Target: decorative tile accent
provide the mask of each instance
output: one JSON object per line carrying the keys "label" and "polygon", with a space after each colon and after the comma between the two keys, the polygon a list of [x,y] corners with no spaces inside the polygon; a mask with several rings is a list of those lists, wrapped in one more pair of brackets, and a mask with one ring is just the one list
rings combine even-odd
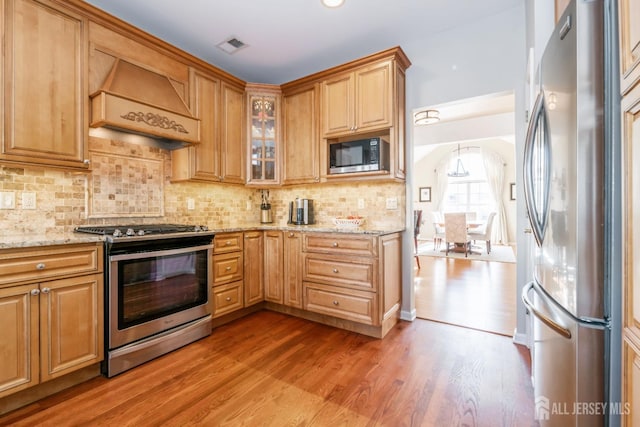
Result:
{"label": "decorative tile accent", "polygon": [[164,215],[164,205],[163,182],[164,175],[163,162],[159,160],[138,158],[106,153],[92,152],[90,156],[93,173],[91,174],[89,182],[89,218],[160,217]]}

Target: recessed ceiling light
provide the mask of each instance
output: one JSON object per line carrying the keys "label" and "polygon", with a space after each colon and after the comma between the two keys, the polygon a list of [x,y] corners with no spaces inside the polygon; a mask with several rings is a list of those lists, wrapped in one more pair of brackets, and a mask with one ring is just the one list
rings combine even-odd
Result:
{"label": "recessed ceiling light", "polygon": [[322,4],[327,7],[332,8],[336,8],[340,6],[344,3],[344,0],[321,0]]}

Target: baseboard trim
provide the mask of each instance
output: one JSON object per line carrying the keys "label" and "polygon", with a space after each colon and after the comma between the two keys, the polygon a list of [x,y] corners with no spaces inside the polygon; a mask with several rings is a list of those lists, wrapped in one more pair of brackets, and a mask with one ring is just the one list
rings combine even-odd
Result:
{"label": "baseboard trim", "polygon": [[400,314],[400,318],[401,320],[410,321],[414,321],[417,317],[417,313],[415,309],[411,310],[412,311],[401,310]]}
{"label": "baseboard trim", "polygon": [[514,343],[518,345],[522,345],[528,348],[529,348],[528,338],[527,334],[517,332],[517,329],[514,329],[513,340]]}

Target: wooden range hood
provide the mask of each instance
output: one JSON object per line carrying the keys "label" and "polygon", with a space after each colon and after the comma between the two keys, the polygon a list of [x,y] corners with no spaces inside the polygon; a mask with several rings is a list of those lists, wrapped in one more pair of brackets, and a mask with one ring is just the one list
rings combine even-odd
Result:
{"label": "wooden range hood", "polygon": [[90,126],[94,128],[105,127],[176,143],[176,149],[187,144],[200,143],[200,120],[194,117],[167,77],[121,59],[117,59],[101,88],[91,95],[91,121]]}

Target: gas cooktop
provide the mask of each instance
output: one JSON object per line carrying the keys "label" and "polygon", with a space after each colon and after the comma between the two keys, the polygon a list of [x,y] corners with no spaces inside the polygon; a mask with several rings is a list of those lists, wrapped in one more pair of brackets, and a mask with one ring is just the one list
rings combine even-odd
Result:
{"label": "gas cooktop", "polygon": [[94,226],[84,226],[75,228],[75,232],[87,233],[108,236],[109,240],[115,239],[138,238],[146,236],[160,238],[164,235],[170,235],[187,236],[199,233],[207,232],[206,235],[210,233],[207,226],[174,224],[139,224],[135,225],[116,225]]}

